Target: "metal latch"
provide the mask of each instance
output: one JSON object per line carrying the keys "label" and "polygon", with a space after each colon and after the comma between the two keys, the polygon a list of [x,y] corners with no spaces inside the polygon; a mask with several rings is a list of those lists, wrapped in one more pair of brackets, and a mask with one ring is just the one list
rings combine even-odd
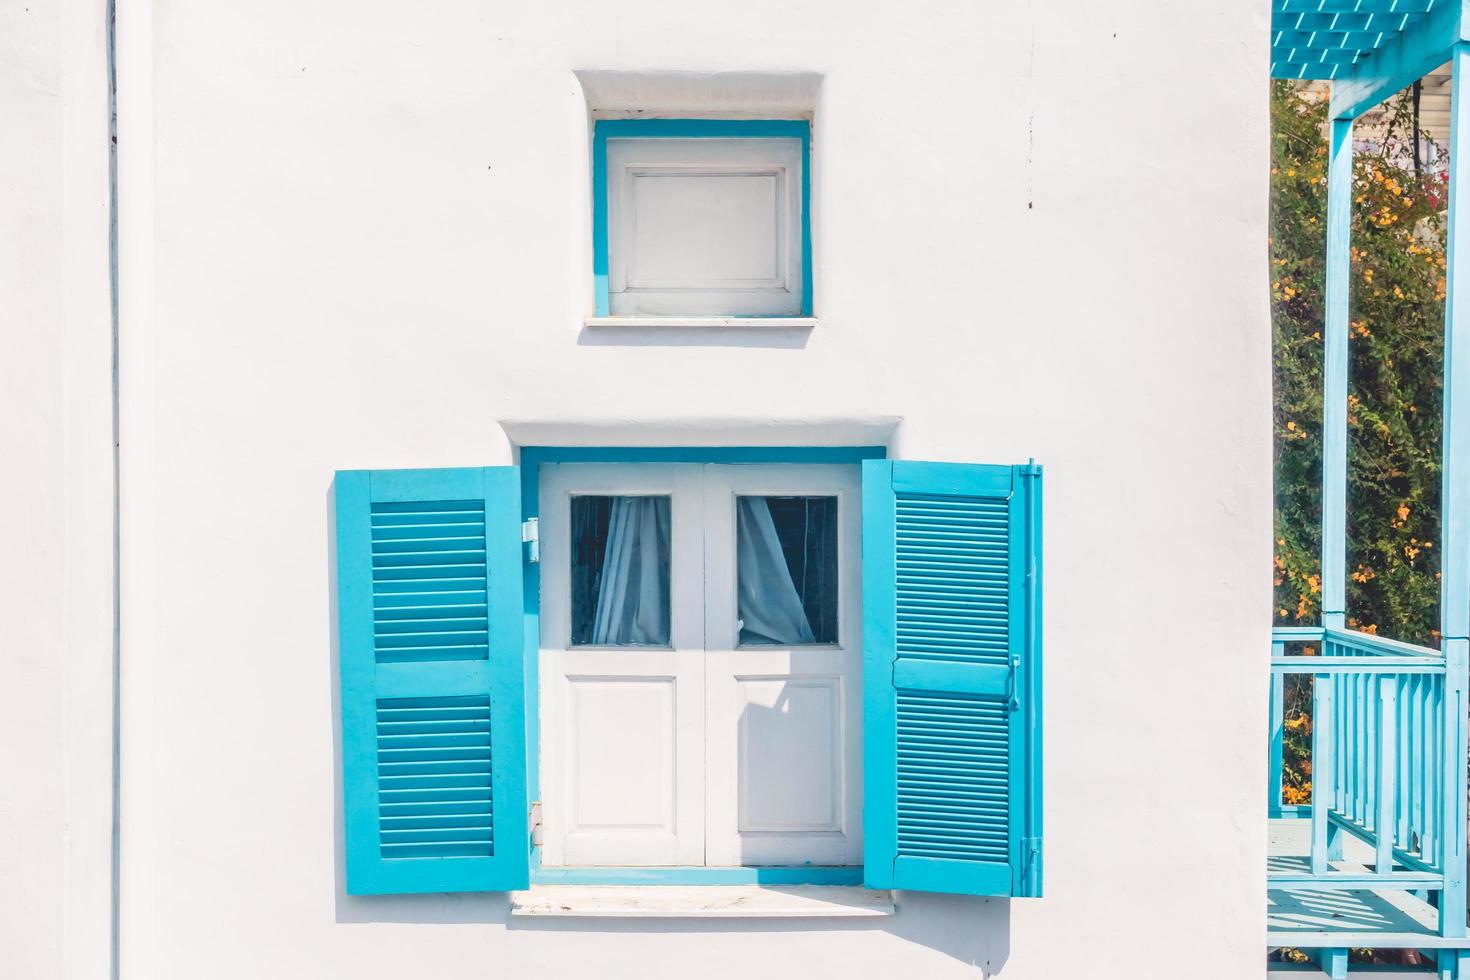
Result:
{"label": "metal latch", "polygon": [[529,543],[528,560],[532,564],[539,563],[539,519],[534,517],[523,521],[521,528],[521,539],[523,543]]}
{"label": "metal latch", "polygon": [[1042,897],[1042,850],[1043,840],[1039,837],[1022,838],[1021,845],[1022,873],[1019,895],[1023,897]]}
{"label": "metal latch", "polygon": [[1017,675],[1020,665],[1020,655],[1013,655],[1011,659],[1010,670],[1008,675],[1006,704],[1008,711],[1016,711],[1019,706],[1017,694]]}
{"label": "metal latch", "polygon": [[539,847],[543,842],[543,827],[542,804],[539,800],[531,804],[529,815],[529,821],[532,845]]}

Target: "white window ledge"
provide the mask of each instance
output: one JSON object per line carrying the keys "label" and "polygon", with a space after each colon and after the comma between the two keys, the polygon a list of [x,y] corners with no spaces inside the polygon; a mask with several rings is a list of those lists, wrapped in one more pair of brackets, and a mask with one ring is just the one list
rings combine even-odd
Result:
{"label": "white window ledge", "polygon": [[511,893],[511,914],[519,916],[548,916],[598,918],[837,918],[893,916],[894,908],[891,892],[854,886],[779,886],[739,885],[691,886],[677,885],[535,885],[530,890]]}
{"label": "white window ledge", "polygon": [[620,327],[643,328],[676,328],[698,327],[763,329],[772,328],[797,329],[809,329],[818,326],[818,320],[813,317],[714,316],[589,316],[584,319],[584,326],[598,328]]}

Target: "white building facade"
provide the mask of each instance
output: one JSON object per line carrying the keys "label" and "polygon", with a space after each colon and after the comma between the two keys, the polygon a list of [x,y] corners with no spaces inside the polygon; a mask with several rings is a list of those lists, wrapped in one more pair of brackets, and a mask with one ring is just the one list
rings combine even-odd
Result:
{"label": "white building facade", "polygon": [[[0,712],[0,972],[13,977],[481,977],[864,977],[1254,976],[1262,969],[1271,494],[1269,324],[1265,284],[1268,8],[1262,3],[979,5],[345,4],[118,4],[116,385],[109,281],[106,18],[66,3],[7,9],[17,53],[0,99],[29,125],[31,156],[6,152],[7,284],[22,301],[7,316],[5,503],[22,536],[0,603],[9,622],[27,622]],[[871,472],[860,460],[1044,466],[1044,590],[1034,592],[1035,690],[996,670],[997,705],[1036,696],[1036,886],[926,888],[864,867],[876,799],[895,791],[871,776]],[[394,887],[354,866],[354,786],[401,775],[392,756],[353,757],[355,712],[375,706],[378,739],[428,696],[396,667],[474,663],[382,635],[457,635],[469,647],[524,649],[517,689],[490,681],[487,726],[516,721],[518,765],[494,758],[495,799],[524,812],[406,811],[477,818],[373,826],[375,861],[427,831],[495,826],[493,860],[526,867],[521,899],[477,886]],[[368,603],[367,675],[382,682],[373,701],[355,701],[352,576],[393,565],[344,565],[345,487],[385,472],[511,467],[516,558],[515,610],[497,608],[495,503],[486,512],[480,586],[436,627],[391,628],[406,603]],[[362,537],[376,555],[406,527],[369,514],[440,512],[391,490],[364,491]],[[641,889],[605,899],[617,914],[549,915],[569,880]],[[608,603],[621,519],[641,601],[620,627]],[[767,917],[709,916],[722,899],[657,892],[692,882],[782,906]],[[747,868],[849,869],[779,877],[763,898]],[[538,563],[518,535],[536,516]]]}

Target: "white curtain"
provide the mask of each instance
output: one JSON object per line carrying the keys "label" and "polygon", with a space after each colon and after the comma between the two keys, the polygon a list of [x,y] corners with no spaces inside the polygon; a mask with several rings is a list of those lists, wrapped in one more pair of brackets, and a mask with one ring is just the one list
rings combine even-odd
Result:
{"label": "white curtain", "polygon": [[738,616],[741,620],[740,643],[774,645],[811,644],[814,638],[800,595],[791,576],[767,502],[763,497],[743,496],[738,498],[737,543]]}
{"label": "white curtain", "polygon": [[669,643],[669,569],[663,558],[670,553],[670,510],[668,497],[619,496],[612,500],[608,535],[591,641],[595,645],[665,645]]}

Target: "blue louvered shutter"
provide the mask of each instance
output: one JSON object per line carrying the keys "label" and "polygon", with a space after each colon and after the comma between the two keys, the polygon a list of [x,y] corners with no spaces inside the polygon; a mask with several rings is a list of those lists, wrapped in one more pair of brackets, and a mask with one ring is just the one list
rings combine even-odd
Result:
{"label": "blue louvered shutter", "polygon": [[346,878],[350,894],[504,890],[528,886],[528,852],[524,728],[522,554],[518,468],[492,468],[338,472],[335,482]]}
{"label": "blue louvered shutter", "polygon": [[864,876],[867,886],[998,896],[1039,896],[1041,891],[1040,531],[1040,468],[876,460],[863,465]]}

